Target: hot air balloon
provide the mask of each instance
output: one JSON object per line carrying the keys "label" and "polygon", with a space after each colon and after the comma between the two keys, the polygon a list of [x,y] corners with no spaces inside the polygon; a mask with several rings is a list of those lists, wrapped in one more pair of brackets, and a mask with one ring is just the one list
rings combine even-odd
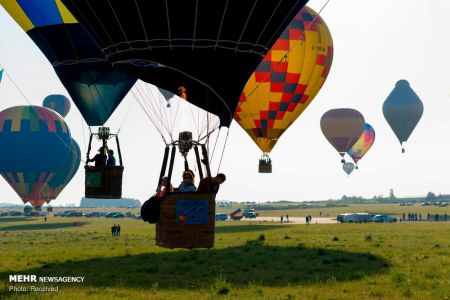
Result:
{"label": "hot air balloon", "polygon": [[74,176],[79,168],[81,155],[80,149],[78,145],[74,139],[71,139],[70,146],[70,152],[68,156],[61,165],[51,178],[46,182],[40,193],[43,199],[48,203],[52,200],[56,199],[61,192]]}
{"label": "hot air balloon", "polygon": [[77,0],[61,0],[99,43],[104,51],[105,56],[116,68],[157,86],[184,97],[190,102],[218,116],[222,126],[228,127],[231,122],[246,81],[291,20],[307,1],[303,0],[268,1],[246,0],[187,1],[161,0],[137,0],[133,2],[102,0],[93,1]]}
{"label": "hot air balloon", "polygon": [[321,130],[326,138],[342,157],[341,163],[345,163],[344,157],[345,153],[357,142],[363,132],[365,123],[363,115],[358,110],[347,108],[340,109],[332,109],[326,112],[322,117],[320,121]]}
{"label": "hot air balloon", "polygon": [[308,7],[304,7],[294,18],[250,77],[241,96],[241,99],[235,114],[235,119],[248,134],[263,152],[263,156],[260,162],[260,172],[271,172],[270,160],[268,156],[280,137],[287,129],[300,115],[313,100],[325,81],[331,66],[333,54],[332,37],[325,23],[318,14]]}
{"label": "hot air balloon", "polygon": [[395,88],[393,89],[383,104],[383,113],[386,120],[397,137],[402,147],[402,152],[405,152],[403,145],[404,142],[406,142],[422,116],[424,108],[421,100],[420,99],[410,86],[409,82],[405,80],[399,80],[396,84]]}
{"label": "hot air balloon", "polygon": [[70,109],[70,100],[66,97],[63,95],[49,95],[43,100],[43,104],[42,106],[49,108],[57,112],[64,117],[66,116]]}
{"label": "hot air balloon", "polygon": [[100,48],[90,35],[77,21],[59,0],[22,1],[18,0],[0,0],[2,6],[21,27],[41,50],[53,66],[60,80],[67,90],[88,125],[93,126],[103,125],[107,120],[133,85],[136,79],[113,69],[110,63],[105,60]]}
{"label": "hot air balloon", "polygon": [[365,122],[364,129],[364,130],[362,134],[358,140],[348,151],[348,155],[352,158],[355,163],[356,167],[354,168],[358,169],[358,162],[369,150],[373,144],[375,139],[375,132],[373,128],[370,124],[366,123]]}
{"label": "hot air balloon", "polygon": [[21,198],[24,203],[29,202],[37,209],[46,201],[40,194],[45,184],[57,171],[69,156],[71,139],[70,132],[62,117],[50,109],[37,106],[14,106],[0,112],[0,148],[2,152],[0,156],[0,174],[11,186]]}
{"label": "hot air balloon", "polygon": [[[52,64],[59,78],[89,126],[103,126],[108,119],[134,84],[137,79],[113,68],[111,64],[105,59],[101,49],[92,37],[67,9],[60,0],[24,1],[20,0],[0,0],[0,3],[36,44]],[[97,170],[86,169],[88,174],[92,170],[95,174],[85,176],[103,177],[101,186],[90,189],[86,186],[86,197],[120,198],[123,168],[121,158],[119,167]],[[91,133],[90,142],[95,134],[100,138],[105,147],[106,140],[118,135],[109,134],[109,128],[100,128],[101,135]],[[99,189],[98,193],[88,192]]]}
{"label": "hot air balloon", "polygon": [[348,174],[346,175],[350,175],[353,171],[355,167],[355,165],[351,162],[346,162],[342,164],[342,165],[343,170]]}
{"label": "hot air balloon", "polygon": [[0,72],[0,83],[2,81],[3,69],[1,69]]}

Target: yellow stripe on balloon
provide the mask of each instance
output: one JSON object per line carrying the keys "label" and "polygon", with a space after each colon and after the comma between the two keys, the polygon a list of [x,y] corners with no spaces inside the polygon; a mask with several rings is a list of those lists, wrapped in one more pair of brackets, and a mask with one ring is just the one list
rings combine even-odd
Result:
{"label": "yellow stripe on balloon", "polygon": [[79,23],[78,22],[75,18],[69,11],[66,7],[60,0],[56,0],[56,4],[57,6],[62,19],[65,24],[75,23]]}
{"label": "yellow stripe on balloon", "polygon": [[29,31],[35,27],[33,23],[31,21],[17,2],[17,0],[0,0],[0,3],[4,8],[13,18],[25,32]]}

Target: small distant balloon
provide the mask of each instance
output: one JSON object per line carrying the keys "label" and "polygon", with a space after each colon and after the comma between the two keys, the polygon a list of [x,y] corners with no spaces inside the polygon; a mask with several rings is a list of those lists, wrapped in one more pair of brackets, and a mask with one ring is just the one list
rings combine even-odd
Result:
{"label": "small distant balloon", "polygon": [[361,136],[358,140],[351,148],[347,153],[352,158],[355,163],[355,168],[358,169],[358,162],[369,150],[373,144],[375,139],[375,132],[373,128],[370,124],[366,123],[364,126],[364,130]]}
{"label": "small distant balloon", "polygon": [[399,80],[383,104],[383,113],[386,120],[397,137],[402,147],[402,152],[404,152],[403,143],[406,142],[421,118],[423,113],[424,107],[422,102],[420,99],[410,86],[409,82],[405,80]]}
{"label": "small distant balloon", "polygon": [[348,174],[346,175],[350,175],[353,171],[355,167],[355,165],[351,162],[346,162],[342,164],[342,165],[343,170]]}
{"label": "small distant balloon", "polygon": [[66,96],[57,94],[52,94],[54,95],[48,95],[43,101],[43,106],[47,108],[51,109],[57,112],[62,116],[65,117],[68,113],[70,111],[71,105],[69,100]]}
{"label": "small distant balloon", "polygon": [[344,108],[340,109],[332,109],[326,112],[322,117],[320,121],[321,130],[326,138],[342,157],[342,162],[345,162],[343,158],[345,154],[358,140],[363,132],[365,121],[363,115],[357,110],[349,108]]}

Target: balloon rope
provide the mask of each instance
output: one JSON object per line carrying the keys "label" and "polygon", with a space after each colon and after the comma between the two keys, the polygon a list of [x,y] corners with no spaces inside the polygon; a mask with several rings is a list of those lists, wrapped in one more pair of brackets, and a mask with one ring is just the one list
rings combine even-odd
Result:
{"label": "balloon rope", "polygon": [[194,45],[196,37],[197,22],[198,10],[198,0],[196,0],[196,6],[194,22],[194,30],[193,34],[192,47],[191,49],[193,50],[195,46]]}
{"label": "balloon rope", "polygon": [[113,7],[110,2],[110,0],[107,0],[108,3],[115,18],[125,39],[128,44],[129,42],[129,41],[121,24],[119,20]]}
{"label": "balloon rope", "polygon": [[212,153],[210,157],[210,164],[214,155],[215,151],[218,141],[221,129],[221,126],[218,131],[217,135],[213,149]]}
{"label": "balloon rope", "polygon": [[168,4],[167,0],[165,1],[166,7],[166,13],[167,19],[168,31],[169,45],[169,49],[172,50],[172,40],[171,35],[170,26],[169,11]]}
{"label": "balloon rope", "polygon": [[223,148],[220,161],[218,166],[217,173],[219,173],[219,172],[223,158],[225,150],[226,145],[227,143],[229,132],[229,128],[228,128],[226,137]]}
{"label": "balloon rope", "polygon": [[120,125],[119,126],[118,131],[120,131],[120,130],[123,126],[125,122],[128,118],[129,114],[134,103],[135,102],[131,102],[129,105],[124,117]]}
{"label": "balloon rope", "polygon": [[259,0],[255,0],[257,1],[254,1],[254,4],[249,14],[243,29],[242,30],[242,31],[236,46],[235,51],[236,52],[239,45],[246,29],[249,21],[252,15],[258,1]]}
{"label": "balloon rope", "polygon": [[229,1],[227,0],[227,1],[223,10],[223,13],[221,21],[217,35],[216,42],[214,49],[216,49],[218,44],[219,39],[223,24]]}
{"label": "balloon rope", "polygon": [[[261,32],[261,33],[255,43],[252,49],[252,50],[255,49],[255,45],[256,46],[263,35],[272,19],[279,7],[282,2],[283,1],[279,1],[277,6],[273,9],[272,14],[268,20],[267,21],[264,27]],[[279,26],[276,32],[278,32],[280,28],[280,26]],[[274,37],[273,35],[269,41],[271,41]],[[265,48],[268,49],[267,45]],[[292,12],[292,8],[291,10],[290,12]],[[286,15],[290,15],[290,13],[289,14]],[[284,19],[283,22],[284,24]]]}

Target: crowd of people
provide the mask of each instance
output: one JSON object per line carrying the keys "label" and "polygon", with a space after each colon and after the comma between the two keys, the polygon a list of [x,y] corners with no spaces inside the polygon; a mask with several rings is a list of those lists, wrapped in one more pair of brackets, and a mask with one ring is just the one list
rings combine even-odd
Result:
{"label": "crowd of people", "polygon": [[443,221],[447,222],[449,218],[447,213],[445,213],[441,215],[437,214],[438,213],[434,214],[427,213],[426,219],[423,219],[422,214],[422,213],[416,214],[418,213],[412,213],[408,212],[410,213],[403,213],[402,216],[400,220],[403,221],[423,221],[421,220],[428,221]]}

